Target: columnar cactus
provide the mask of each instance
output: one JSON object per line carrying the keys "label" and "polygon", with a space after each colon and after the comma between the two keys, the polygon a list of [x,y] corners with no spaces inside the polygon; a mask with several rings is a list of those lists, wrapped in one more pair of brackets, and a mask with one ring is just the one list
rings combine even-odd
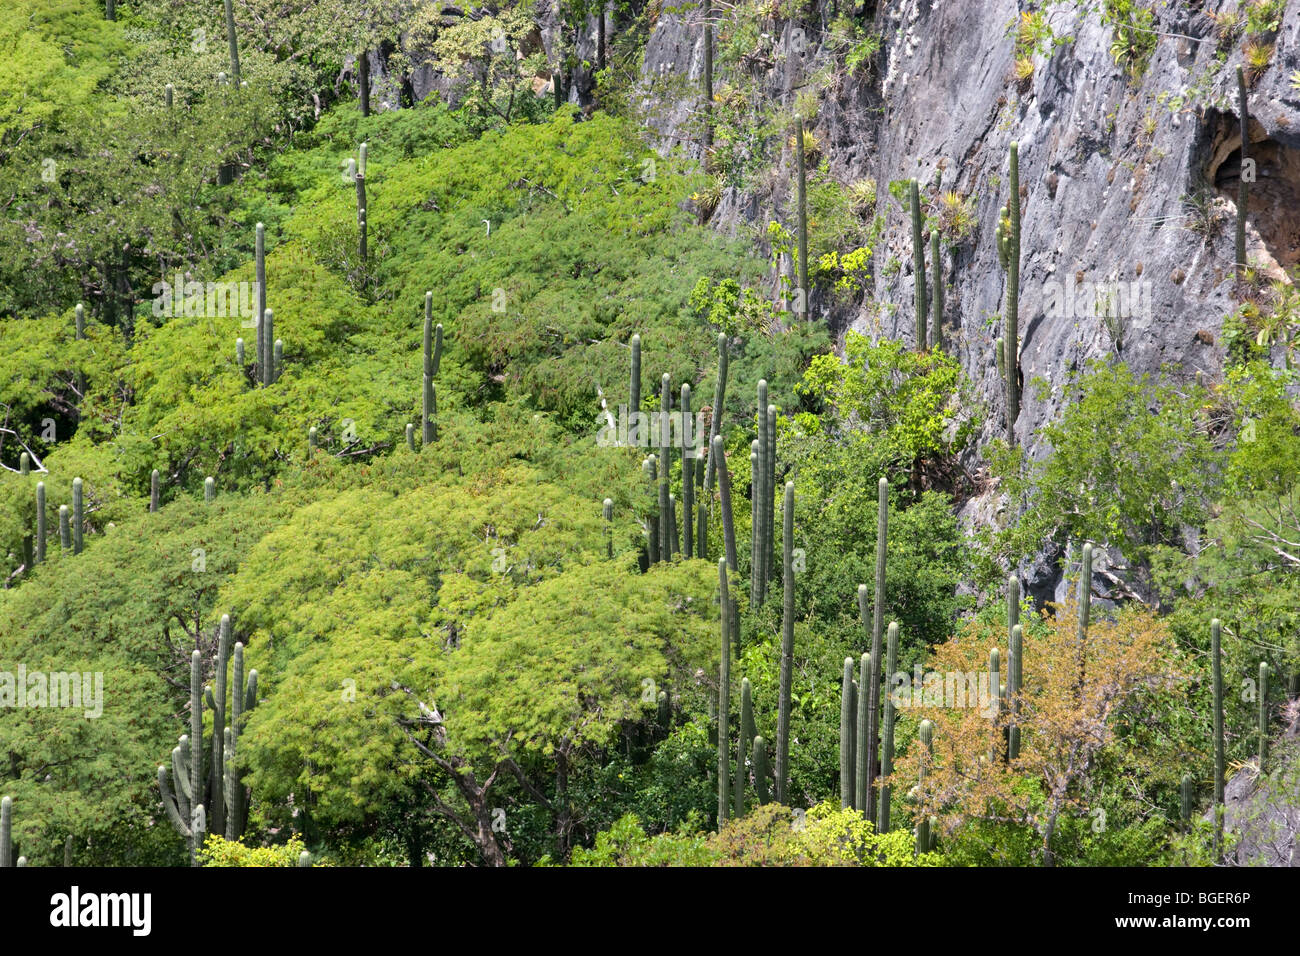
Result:
{"label": "columnar cactus", "polygon": [[4,796],[0,801],[0,868],[12,867],[14,864],[12,838],[12,797]]}
{"label": "columnar cactus", "polygon": [[169,83],[164,86],[165,105],[168,111],[172,110],[174,103],[174,88],[173,84]]}
{"label": "columnar cactus", "polygon": [[[933,761],[933,724],[927,719],[921,721],[918,731],[918,738],[925,752],[921,756],[919,774],[918,789],[923,786],[926,778],[928,766]],[[928,818],[923,817],[917,821],[916,846],[916,854],[926,852],[931,848],[930,837],[930,822]]]}
{"label": "columnar cactus", "polygon": [[[728,368],[728,340],[725,333],[719,332],[718,337],[718,370],[710,418],[708,455],[705,467],[703,490],[703,502],[711,502],[711,493],[716,469],[715,452],[715,440],[720,434]],[[699,557],[706,557],[706,542],[705,531],[707,524],[702,513],[698,536]]]}
{"label": "columnar cactus", "polygon": [[1216,819],[1214,842],[1214,856],[1218,860],[1222,846],[1222,832],[1225,789],[1225,753],[1223,689],[1221,655],[1221,622],[1217,618],[1211,620],[1211,656],[1213,709],[1212,713],[1214,754],[1214,799]]}
{"label": "columnar cactus", "polygon": [[[689,384],[683,382],[680,392],[680,411],[682,426],[681,480],[683,513],[682,530],[682,553],[687,559],[694,555],[694,474],[693,467],[695,460],[697,436],[690,442],[686,441],[687,430],[691,428],[691,389]],[[689,433],[694,436],[694,430]]]}
{"label": "columnar cactus", "polygon": [[870,739],[870,689],[874,664],[870,653],[862,653],[860,660],[860,670],[858,684],[858,702],[855,732],[855,756],[854,807],[866,815],[871,801],[871,776],[874,769],[875,750]]}
{"label": "columnar cactus", "polygon": [[240,77],[241,75],[236,32],[232,4],[232,0],[224,0],[224,4],[228,37],[231,72],[235,88],[239,88],[241,82]]}
{"label": "columnar cactus", "polygon": [[1020,728],[1018,724],[1020,705],[1020,695],[1022,688],[1023,644],[1023,630],[1020,624],[1015,624],[1011,629],[1008,669],[1007,694],[1010,710],[1010,721],[1007,732],[1007,762],[1019,758],[1020,746]]}
{"label": "columnar cactus", "polygon": [[26,477],[30,472],[30,456],[28,452],[24,451],[20,453],[19,465],[20,476]]}
{"label": "columnar cactus", "polygon": [[797,141],[795,145],[797,176],[797,215],[798,219],[797,242],[797,276],[798,286],[796,290],[796,318],[807,321],[808,315],[808,299],[809,295],[807,253],[807,220],[806,197],[805,146],[805,133],[803,120],[800,115],[796,120],[796,129]]}
{"label": "columnar cactus", "polygon": [[210,503],[214,501],[215,497],[215,479],[211,476],[205,477],[204,488],[204,497],[205,503]]}
{"label": "columnar cactus", "polygon": [[678,522],[678,503],[675,493],[669,493],[669,536],[671,555],[681,555],[681,543]]}
{"label": "columnar cactus", "polygon": [[1019,711],[1020,672],[1022,645],[1022,636],[1019,630],[1020,590],[1018,577],[1013,574],[1008,577],[1006,600],[1008,622],[1009,652],[1007,689],[1010,708],[1007,760],[1017,759],[1019,752],[1019,729],[1017,725],[1017,718]]}
{"label": "columnar cactus", "polygon": [[359,150],[358,166],[355,178],[357,214],[359,228],[358,239],[358,260],[363,271],[366,265],[368,250],[367,202],[366,185],[366,156],[367,144],[361,143]]}
{"label": "columnar cactus", "polygon": [[1241,173],[1239,179],[1234,254],[1239,276],[1246,269],[1246,222],[1249,188],[1246,170],[1248,166],[1249,152],[1249,117],[1246,84],[1242,67],[1238,66],[1236,71],[1238,90],[1241,137],[1240,160]]}
{"label": "columnar cactus", "polygon": [[277,382],[283,370],[283,344],[282,340],[277,338],[274,342],[272,360],[272,374],[271,379],[272,383]]}
{"label": "columnar cactus", "polygon": [[260,362],[260,367],[262,371],[262,386],[269,387],[274,381],[273,331],[274,327],[274,321],[273,310],[267,308],[264,313],[263,320],[263,350]]}
{"label": "columnar cactus", "polygon": [[1009,224],[1006,235],[1007,267],[1008,276],[1004,340],[1005,355],[1004,360],[1007,402],[1007,419],[1008,439],[1014,443],[1014,424],[1019,415],[1018,366],[1018,308],[1020,257],[1020,212],[1018,143],[1012,142],[1009,148],[1009,180],[1010,196],[1008,204],[1008,218]]}
{"label": "columnar cactus", "polygon": [[761,736],[754,736],[752,748],[752,758],[756,795],[760,806],[771,802],[771,798],[768,783],[768,764],[765,738]]}
{"label": "columnar cactus", "polygon": [[[318,442],[318,430],[316,426],[310,426],[307,433],[308,443],[309,457],[315,452]],[[408,422],[407,431],[408,444],[412,444],[412,427]]]}
{"label": "columnar cactus", "polygon": [[[734,788],[734,816],[738,818],[744,815],[746,807],[745,803],[747,742],[752,741],[755,732],[752,705],[752,687],[748,678],[743,678],[741,685],[741,706]],[[733,620],[735,615],[733,606]]]}
{"label": "columnar cactus", "polygon": [[215,677],[215,694],[207,697],[209,708],[213,714],[213,726],[218,729],[212,733],[209,792],[209,814],[214,832],[222,833],[225,829],[226,804],[224,798],[224,743],[220,729],[225,727],[225,714],[228,672],[227,666],[231,651],[231,622],[229,614],[223,614],[219,623],[217,665]]}
{"label": "columnar cactus", "polygon": [[[718,480],[719,496],[724,542],[724,551],[729,571],[734,574],[738,573],[736,546],[731,500],[731,487],[722,436],[714,436],[712,443],[713,460],[716,464]],[[733,622],[736,651],[738,659],[741,650],[739,626],[737,620]]]}
{"label": "columnar cactus", "polygon": [[1258,697],[1258,731],[1259,735],[1258,758],[1259,771],[1263,773],[1268,754],[1269,713],[1268,702],[1268,688],[1269,666],[1266,662],[1261,661],[1258,670],[1259,677],[1258,684],[1259,688]]}
{"label": "columnar cactus", "polygon": [[[894,739],[896,711],[892,693],[886,693],[884,708],[884,727],[881,751],[881,778],[886,781],[880,789],[877,813],[877,833],[889,832],[890,827],[890,819],[892,788],[888,782],[893,773]],[[896,672],[899,634],[898,622],[891,622],[888,629],[887,649],[886,686],[891,686],[892,675]]]}
{"label": "columnar cactus", "polygon": [[72,485],[73,506],[72,511],[73,525],[72,529],[73,545],[74,554],[80,554],[83,549],[84,508],[83,485],[81,477],[74,477]]}
{"label": "columnar cactus", "polygon": [[650,499],[650,506],[646,517],[647,537],[647,558],[649,563],[653,565],[659,561],[659,542],[661,537],[659,509],[657,503],[657,492],[658,482],[655,456],[651,455],[642,461],[643,474],[647,480]]}
{"label": "columnar cactus", "polygon": [[731,606],[727,568],[725,558],[719,558],[718,565],[720,596],[720,656],[717,736],[718,780],[718,825],[720,829],[727,819],[729,806],[729,739],[730,661],[731,627],[730,616],[733,612]]}
{"label": "columnar cactus", "polygon": [[76,340],[80,341],[85,339],[85,330],[84,307],[81,303],[77,303],[74,309],[74,336]]}
{"label": "columnar cactus", "polygon": [[662,561],[670,561],[673,550],[670,534],[674,517],[670,509],[670,464],[671,460],[669,447],[671,414],[672,410],[670,378],[669,373],[663,373],[661,380],[661,410],[660,419],[659,494],[661,539],[659,548]]}
{"label": "columnar cactus", "polygon": [[776,405],[769,405],[767,409],[767,471],[763,478],[763,504],[766,514],[763,524],[763,600],[767,601],[767,584],[772,578],[772,556],[774,552],[776,536],[772,532],[776,523],[776,497],[774,493],[776,486]]}
{"label": "columnar cactus", "polygon": [[602,515],[606,528],[607,558],[613,558],[613,531],[612,527],[613,509],[613,501],[609,498],[604,498],[602,505]]}
{"label": "columnar cactus", "polygon": [[417,452],[417,447],[415,437],[415,432],[413,423],[406,423],[405,430],[406,441],[408,448],[411,452]]}
{"label": "columnar cactus", "polygon": [[1193,779],[1190,773],[1184,773],[1181,779],[1180,794],[1180,818],[1184,829],[1189,829],[1193,809],[1194,789]]}
{"label": "columnar cactus", "polygon": [[856,720],[856,712],[854,694],[854,663],[852,657],[845,657],[843,665],[841,692],[840,735],[839,742],[841,807],[845,809],[854,807],[854,757],[853,737]]}
{"label": "columnar cactus", "polygon": [[944,296],[939,231],[936,229],[931,232],[931,246],[932,292],[931,296],[932,312],[930,344],[932,349],[943,350],[943,335],[942,326],[944,310]]}
{"label": "columnar cactus", "polygon": [[309,851],[304,850],[299,854],[298,867],[310,867],[313,865],[312,856]]}
{"label": "columnar cactus", "polygon": [[47,537],[46,518],[46,492],[44,482],[38,482],[36,486],[36,544],[35,559],[36,563],[44,562],[46,558]]}
{"label": "columnar cactus", "polygon": [[989,690],[993,724],[990,749],[988,758],[990,765],[996,763],[998,756],[998,742],[999,732],[998,721],[1001,711],[1001,698],[1000,653],[998,648],[994,647],[989,651]]}
{"label": "columnar cactus", "polygon": [[793,482],[787,482],[784,494],[783,520],[784,598],[780,668],[780,690],[778,716],[778,742],[776,758],[776,801],[787,805],[789,769],[789,741],[793,660],[794,605],[795,587],[792,548],[795,499]]}
{"label": "columnar cactus", "polygon": [[59,512],[60,544],[63,551],[71,550],[72,542],[69,514],[69,510],[67,505],[60,505]]}
{"label": "columnar cactus", "polygon": [[259,222],[255,226],[255,279],[257,287],[256,298],[256,321],[257,325],[256,348],[256,358],[254,370],[254,378],[257,383],[262,381],[262,368],[265,351],[265,336],[264,321],[267,310],[267,297],[265,255],[265,228],[263,223]]}
{"label": "columnar cactus", "polygon": [[926,280],[922,228],[922,220],[918,181],[914,178],[909,181],[911,223],[913,251],[915,326],[917,352],[926,349],[927,303]]}
{"label": "columnar cactus", "polygon": [[235,643],[233,658],[233,689],[231,699],[231,721],[224,731],[224,797],[226,808],[226,838],[233,841],[242,835],[247,821],[247,791],[235,761],[238,738],[242,732],[247,712],[255,708],[257,700],[257,671],[253,669],[249,671],[245,682],[242,643]]}

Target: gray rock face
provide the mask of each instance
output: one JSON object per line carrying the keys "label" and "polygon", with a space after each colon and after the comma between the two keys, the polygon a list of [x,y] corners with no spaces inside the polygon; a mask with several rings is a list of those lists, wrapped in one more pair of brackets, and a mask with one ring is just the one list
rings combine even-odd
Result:
{"label": "gray rock face", "polygon": [[[926,201],[950,190],[973,199],[978,224],[971,239],[945,251],[946,346],[958,356],[988,414],[979,444],[1006,433],[1004,389],[996,368],[994,342],[1001,334],[1006,281],[995,254],[997,210],[1007,202],[1008,145],[1019,141],[1022,231],[1019,325],[1024,392],[1015,438],[1035,457],[1046,453],[1036,432],[1061,409],[1066,382],[1089,360],[1118,356],[1140,372],[1170,366],[1177,377],[1216,379],[1222,371],[1221,321],[1232,309],[1233,227],[1241,141],[1235,74],[1245,38],[1221,44],[1211,15],[1238,5],[1210,0],[1195,14],[1180,5],[1155,5],[1159,40],[1144,73],[1134,82],[1111,55],[1113,31],[1095,11],[1052,5],[1047,22],[1064,42],[1033,58],[1033,77],[1017,83],[1012,34],[1020,6],[1011,0],[905,0],[880,11],[883,45],[874,71],[858,71],[823,96],[813,128],[836,176],[845,182],[871,175],[887,222],[870,297],[895,306],[870,314],[864,304],[812,303],[836,327],[912,340],[915,336],[910,225],[886,185],[915,176]],[[1300,259],[1300,226],[1290,212],[1300,194],[1300,98],[1288,79],[1296,65],[1300,7],[1292,4],[1276,36],[1273,63],[1255,78],[1249,94],[1251,155],[1258,161],[1248,218],[1248,257],[1271,271]],[[830,59],[821,42],[826,5],[816,21],[801,23],[808,42],[789,45],[791,23],[772,23],[766,47],[755,51],[756,74],[772,101],[788,105],[807,76]],[[646,51],[644,73],[648,92],[666,74],[686,75],[698,89],[702,30],[696,12],[660,18]],[[788,178],[769,195],[721,204],[713,220],[718,229],[734,232],[738,215],[759,222],[788,205]],[[666,148],[681,143],[699,96],[658,113],[653,122]],[[1027,565],[1030,589],[1046,597],[1060,585],[1054,557],[1039,555]],[[1098,286],[1121,314],[1122,328],[1095,313]],[[977,499],[965,508],[968,522],[993,510]],[[1041,400],[1031,386],[1036,378],[1047,384]],[[1188,199],[1201,194],[1200,211]]]}

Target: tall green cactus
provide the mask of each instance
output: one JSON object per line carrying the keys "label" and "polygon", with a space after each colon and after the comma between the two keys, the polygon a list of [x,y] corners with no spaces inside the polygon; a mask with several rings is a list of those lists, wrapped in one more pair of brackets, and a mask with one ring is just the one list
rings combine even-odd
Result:
{"label": "tall green cactus", "polygon": [[231,72],[234,88],[239,89],[241,82],[241,74],[236,31],[232,4],[232,0],[224,0],[224,5],[228,37]]}
{"label": "tall green cactus", "polygon": [[784,493],[783,520],[784,595],[780,668],[780,690],[778,714],[778,741],[776,759],[776,801],[788,806],[789,760],[789,747],[793,658],[794,614],[795,582],[792,549],[795,499],[793,482],[787,482]]}
{"label": "tall green cactus", "polygon": [[1238,65],[1236,72],[1239,102],[1239,113],[1241,134],[1240,165],[1234,253],[1239,277],[1247,267],[1246,256],[1246,222],[1249,193],[1249,186],[1246,172],[1249,158],[1249,116],[1246,84],[1242,67]]}
{"label": "tall green cactus", "polygon": [[12,836],[12,798],[7,795],[0,799],[0,869],[14,866]]}
{"label": "tall green cactus", "polygon": [[235,643],[233,658],[233,688],[231,698],[231,721],[224,731],[224,798],[226,806],[226,839],[236,840],[243,834],[247,821],[247,790],[242,781],[242,775],[236,762],[238,738],[242,732],[247,712],[255,708],[257,701],[257,670],[250,669],[245,680],[244,671],[244,648],[242,643]]}
{"label": "tall green cactus", "polygon": [[1010,708],[1010,721],[1007,732],[1007,761],[1018,759],[1020,751],[1020,728],[1018,724],[1020,705],[1020,695],[1022,690],[1023,642],[1023,628],[1017,623],[1011,629],[1008,668],[1007,695]]}
{"label": "tall green cactus", "polygon": [[1225,762],[1224,714],[1221,650],[1221,621],[1216,618],[1211,620],[1211,656],[1213,709],[1212,714],[1214,757],[1214,799],[1216,819],[1213,850],[1216,861],[1221,858],[1226,767]]}
{"label": "tall green cactus", "polygon": [[630,366],[629,417],[640,410],[641,398],[641,340],[639,334],[634,334],[630,339],[631,355]]}
{"label": "tall green cactus", "polygon": [[1193,779],[1190,773],[1184,773],[1181,778],[1180,795],[1180,819],[1185,830],[1189,829],[1193,810],[1194,788]]}
{"label": "tall green cactus", "polygon": [[674,516],[670,508],[670,482],[671,470],[670,443],[672,399],[669,373],[663,373],[661,377],[661,406],[659,426],[660,453],[659,460],[660,552],[661,560],[666,562],[671,560],[673,549],[670,537]]}
{"label": "tall green cactus", "polygon": [[771,802],[768,780],[768,770],[767,747],[765,739],[761,736],[755,736],[752,745],[752,760],[756,795],[760,806]]}
{"label": "tall green cactus", "polygon": [[[409,451],[414,452],[418,451],[415,436],[415,424],[407,422],[405,426],[405,433],[406,443]],[[312,439],[313,443],[311,447],[314,449],[314,426],[309,434]]]}
{"label": "tall green cactus", "polygon": [[731,628],[730,616],[733,612],[731,605],[727,567],[725,558],[720,558],[718,562],[720,605],[720,654],[717,738],[718,784],[717,823],[719,830],[727,820],[729,805],[729,741],[730,662]]}
{"label": "tall green cactus", "polygon": [[923,241],[922,236],[922,220],[918,181],[914,178],[909,181],[910,205],[913,253],[916,351],[924,351],[926,347],[927,305],[926,278]]}
{"label": "tall green cactus", "polygon": [[1020,212],[1018,142],[1011,142],[1009,149],[1009,183],[1010,195],[1008,206],[1009,224],[1006,237],[1007,263],[1006,267],[1008,276],[1004,335],[1004,361],[1006,388],[1008,441],[1015,443],[1014,426],[1019,414],[1020,402],[1018,381],[1019,369],[1018,308],[1020,261]]}
{"label": "tall green cactus", "polygon": [[1018,694],[1020,687],[1019,674],[1021,647],[1021,640],[1017,633],[1019,623],[1020,601],[1020,589],[1018,577],[1013,574],[1008,577],[1006,600],[1008,623],[1009,652],[1007,690],[1010,707],[1010,715],[1008,731],[1008,760],[1015,759],[1019,752],[1019,729],[1016,725],[1019,708]]}
{"label": "tall green cactus", "polygon": [[359,148],[357,172],[355,178],[357,216],[359,228],[358,237],[358,258],[362,271],[362,280],[364,285],[364,275],[368,254],[368,217],[366,185],[367,143],[362,143]]}
{"label": "tall green cactus", "polygon": [[[722,438],[719,434],[712,439],[713,459],[716,463],[719,493],[719,501],[724,542],[724,553],[730,573],[738,575],[736,544],[731,499],[731,485]],[[733,615],[733,636],[738,660],[741,652],[741,642],[738,615]]]}
{"label": "tall green cactus", "polygon": [[[875,769],[879,736],[880,692],[880,676],[887,559],[889,482],[882,476],[878,481],[878,522],[876,548],[875,589],[869,637],[870,656],[873,668],[865,688],[868,710],[866,732],[866,742],[869,749],[866,762],[866,793],[862,808],[870,821],[876,819]],[[858,594],[860,618],[865,634],[868,625],[865,587],[860,585]]]}
{"label": "tall green cactus", "polygon": [[[693,557],[694,551],[694,473],[693,468],[698,437],[694,432],[691,421],[691,389],[689,384],[683,383],[680,390],[680,409],[682,445],[681,456],[681,479],[683,518],[682,525],[682,552],[685,558]],[[694,436],[692,441],[685,440],[688,433]]]}
{"label": "tall green cactus", "polygon": [[764,534],[765,529],[764,482],[766,475],[766,443],[767,437],[765,413],[768,402],[768,385],[765,379],[760,379],[757,386],[756,421],[756,442],[754,467],[751,474],[751,579],[750,600],[751,608],[758,608],[763,601],[765,581],[762,564],[765,551]]}
{"label": "tall green cactus", "polygon": [[30,471],[30,454],[26,451],[20,452],[20,466],[19,471],[21,476],[25,477],[29,475]]}
{"label": "tall green cactus", "polygon": [[[927,774],[927,770],[933,759],[933,724],[927,719],[921,721],[918,731],[918,738],[924,751],[920,758],[919,771],[918,790],[923,787]],[[928,817],[922,817],[917,821],[916,842],[916,852],[918,856],[931,848],[930,831],[930,821]]]}
{"label": "tall green cactus", "polygon": [[204,487],[204,497],[205,503],[212,503],[216,497],[215,481],[214,477],[210,476],[205,478]]}
{"label": "tall green cactus", "polygon": [[992,731],[990,748],[988,760],[990,765],[996,764],[998,757],[999,718],[1001,713],[1001,698],[1000,653],[998,648],[994,647],[989,651],[989,691],[992,714]]}
{"label": "tall green cactus", "polygon": [[150,478],[150,502],[149,509],[150,513],[157,513],[160,506],[160,473],[157,469],[153,469]]}
{"label": "tall green cactus", "polygon": [[675,493],[669,493],[669,508],[668,512],[669,530],[670,556],[676,556],[681,554],[681,545],[678,522],[678,503]]}
{"label": "tall green cactus", "polygon": [[[881,751],[881,777],[885,782],[880,789],[877,813],[877,833],[887,833],[890,828],[890,820],[892,788],[888,782],[893,773],[894,741],[896,710],[892,693],[887,692],[884,705],[884,727]],[[891,688],[892,678],[897,670],[899,627],[897,622],[891,622],[888,629],[887,648],[886,687]]]}
{"label": "tall green cactus", "polygon": [[845,657],[843,666],[841,693],[840,734],[839,743],[841,808],[845,809],[855,807],[855,777],[853,737],[856,720],[856,712],[854,694],[854,663],[852,657]]}
{"label": "tall green cactus", "polygon": [[942,350],[944,345],[942,326],[944,313],[944,295],[939,232],[935,228],[931,233],[931,246],[932,292],[931,296],[932,312],[930,344],[932,349]]}
{"label": "tall green cactus", "polygon": [[263,374],[262,370],[265,352],[265,329],[264,325],[267,308],[266,268],[265,263],[265,228],[263,223],[259,222],[255,224],[255,280],[257,288],[256,295],[256,358],[254,370],[254,382],[261,382]]}
{"label": "tall green cactus", "polygon": [[74,477],[72,485],[73,506],[72,511],[73,525],[72,529],[73,545],[74,554],[80,554],[83,548],[84,508],[83,483],[81,477]]}
{"label": "tall green cactus", "polygon": [[646,551],[648,563],[652,565],[659,561],[660,519],[657,501],[657,492],[658,482],[655,456],[651,455],[645,458],[642,464],[643,474],[647,481],[650,503],[646,518],[647,536],[647,544]]}
{"label": "tall green cactus", "polygon": [[871,801],[871,776],[874,769],[875,750],[870,739],[870,688],[874,664],[870,653],[862,653],[860,660],[860,670],[858,684],[858,703],[856,719],[854,752],[855,756],[854,807],[866,815]]}
{"label": "tall green cactus", "polygon": [[72,548],[72,543],[69,510],[67,505],[61,505],[59,509],[59,519],[60,541],[61,547],[64,552]]}
{"label": "tall green cactus", "polygon": [[273,310],[269,308],[265,311],[263,320],[264,328],[264,352],[261,364],[263,372],[262,382],[263,386],[268,387],[275,382],[274,335],[274,319]]}
{"label": "tall green cactus", "polygon": [[602,503],[602,515],[605,527],[607,558],[613,558],[613,531],[612,527],[613,511],[613,501],[609,498],[605,498]]}
{"label": "tall green cactus", "polygon": [[44,482],[38,482],[36,486],[36,545],[35,560],[37,564],[45,561],[47,545],[46,510],[46,492]]}
{"label": "tall green cactus", "polygon": [[[213,714],[213,728],[224,728],[229,660],[232,640],[230,615],[223,614],[219,623],[217,665],[215,675],[215,694],[207,698],[209,707]],[[209,791],[209,815],[214,832],[225,833],[226,806],[224,796],[224,749],[222,735],[217,729],[212,733]]]}
{"label": "tall green cactus", "polygon": [[[746,760],[748,753],[748,742],[752,740],[755,733],[752,702],[752,686],[748,678],[743,678],[741,684],[741,698],[740,721],[738,729],[737,754],[733,791],[734,801],[734,816],[738,818],[744,815],[746,808],[745,790],[747,781]],[[736,617],[734,605],[732,605],[732,618]]]}
{"label": "tall green cactus", "polygon": [[1259,677],[1258,684],[1258,732],[1259,736],[1258,751],[1258,762],[1259,772],[1263,773],[1266,764],[1268,753],[1269,716],[1268,693],[1269,665],[1261,660],[1258,670]]}
{"label": "tall green cactus", "polygon": [[772,532],[776,523],[776,497],[774,493],[776,488],[776,405],[769,405],[767,409],[767,466],[763,479],[763,507],[764,511],[763,528],[763,600],[767,601],[767,585],[772,579],[772,558],[774,554],[776,536]]}
{"label": "tall green cactus", "polygon": [[283,369],[283,344],[282,340],[277,338],[274,342],[271,367],[272,369],[271,382],[274,383],[278,381]]}
{"label": "tall green cactus", "polygon": [[805,133],[803,119],[801,115],[795,119],[797,140],[795,146],[797,177],[797,262],[796,317],[806,322],[809,312],[809,297],[807,247],[806,173],[805,168]]}

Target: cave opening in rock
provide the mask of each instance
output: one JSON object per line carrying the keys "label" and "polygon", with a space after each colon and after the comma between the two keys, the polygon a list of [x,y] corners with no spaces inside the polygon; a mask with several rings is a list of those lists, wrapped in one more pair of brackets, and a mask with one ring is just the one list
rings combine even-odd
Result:
{"label": "cave opening in rock", "polygon": [[[1247,214],[1248,230],[1258,234],[1267,255],[1261,256],[1257,246],[1249,251],[1251,258],[1262,258],[1265,272],[1288,270],[1300,260],[1300,137],[1283,129],[1270,133],[1252,116],[1249,126],[1250,145],[1249,158],[1255,162],[1255,181],[1250,184]],[[1235,206],[1241,175],[1241,125],[1235,114],[1211,110],[1206,120],[1204,181]]]}

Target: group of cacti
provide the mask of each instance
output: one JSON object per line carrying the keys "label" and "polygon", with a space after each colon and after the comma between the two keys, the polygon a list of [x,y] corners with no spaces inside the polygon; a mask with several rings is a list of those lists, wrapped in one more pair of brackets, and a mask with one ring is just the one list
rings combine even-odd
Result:
{"label": "group of cacti", "polygon": [[[76,476],[72,483],[72,508],[70,513],[67,504],[59,507],[59,531],[62,550],[70,550],[79,555],[83,549],[84,509],[83,480]],[[29,535],[24,538],[25,563],[29,569],[45,561],[47,556],[47,498],[44,481],[38,481],[35,490],[35,500],[36,508],[34,537]],[[27,464],[24,459],[22,473],[27,474]]]}
{"label": "group of cacti", "polygon": [[[707,558],[708,509],[714,474],[718,476],[727,564],[730,571],[736,572],[735,540],[730,504],[730,486],[719,432],[728,368],[726,334],[718,335],[719,364],[709,428],[709,441],[705,445],[692,426],[692,389],[684,382],[679,391],[681,429],[682,519],[679,530],[677,518],[677,497],[671,493],[672,431],[673,412],[670,376],[666,373],[661,377],[659,427],[659,454],[646,456],[641,465],[651,493],[651,504],[646,513],[647,557],[650,564],[671,560],[674,555]],[[630,339],[631,365],[628,411],[639,414],[641,399],[641,342],[638,334]]]}
{"label": "group of cacti", "polygon": [[[202,655],[197,649],[192,652],[190,664],[190,734],[181,736],[172,753],[172,774],[176,787],[169,786],[166,766],[157,767],[157,778],[164,808],[170,820],[189,845],[192,865],[198,865],[197,850],[201,847],[211,819],[212,832],[224,833],[227,840],[240,838],[247,823],[248,795],[235,761],[239,736],[246,716],[257,704],[257,670],[250,670],[245,681],[244,666],[244,644],[237,642],[231,647],[231,622],[228,614],[220,619],[214,689],[202,685]],[[203,743],[203,701],[214,714],[209,745]],[[226,721],[227,678],[233,655],[233,683],[230,694],[230,721]],[[205,773],[204,753],[211,752]]]}
{"label": "group of cacti", "polygon": [[[720,598],[720,660],[717,720],[718,827],[730,816],[742,816],[746,808],[746,756],[750,758],[758,803],[765,804],[774,798],[777,803],[787,803],[789,798],[790,730],[792,697],[795,578],[793,551],[794,482],[787,482],[784,490],[783,513],[783,603],[776,745],[773,787],[769,790],[767,741],[756,732],[753,714],[751,683],[746,677],[742,682],[734,786],[730,784],[730,661],[733,648],[739,660],[738,627],[736,605],[731,595],[728,557],[718,558]],[[717,437],[713,447],[721,455],[722,438]],[[725,469],[725,462],[719,457],[720,468]],[[720,471],[720,479],[725,480],[725,471]]]}
{"label": "group of cacti", "polygon": [[[443,344],[443,327],[440,322],[435,326],[432,319],[433,291],[426,291],[424,305],[422,380],[422,414],[421,437],[422,445],[427,445],[437,440],[437,412],[435,378],[439,369]],[[415,428],[410,422],[406,424],[406,437],[408,448],[416,452]]]}
{"label": "group of cacti", "polygon": [[[255,227],[255,271],[257,291],[256,314],[255,321],[257,330],[255,359],[253,372],[255,382],[259,382],[265,387],[277,382],[283,370],[283,341],[274,337],[274,312],[266,306],[265,225],[259,222]],[[245,363],[245,344],[243,338],[236,338],[236,364],[242,368]]]}

